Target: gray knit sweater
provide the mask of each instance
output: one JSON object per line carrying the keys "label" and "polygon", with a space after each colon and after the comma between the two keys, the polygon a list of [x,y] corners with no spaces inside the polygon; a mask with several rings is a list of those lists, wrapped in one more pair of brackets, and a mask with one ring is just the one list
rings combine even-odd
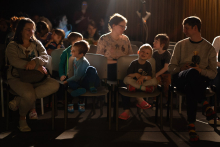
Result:
{"label": "gray knit sweater", "polygon": [[200,62],[199,67],[202,69],[201,74],[202,75],[211,79],[213,79],[216,77],[217,73],[217,72],[216,52],[213,46],[206,40],[203,37],[203,41],[199,43],[191,43],[188,37],[186,39],[179,41],[176,45],[168,67],[168,71],[172,74],[174,74],[180,72],[181,67],[187,63],[192,63],[192,56],[194,55],[193,51],[198,51],[198,56],[200,56]]}

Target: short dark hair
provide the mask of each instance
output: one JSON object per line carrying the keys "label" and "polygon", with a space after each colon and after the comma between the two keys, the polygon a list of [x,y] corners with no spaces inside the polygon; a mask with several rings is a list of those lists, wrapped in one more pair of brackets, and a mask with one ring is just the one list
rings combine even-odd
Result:
{"label": "short dark hair", "polygon": [[76,32],[72,32],[68,35],[67,39],[68,38],[69,41],[72,37],[73,41],[75,41],[79,38],[82,38],[83,40],[83,37],[81,33]]}
{"label": "short dark hair", "polygon": [[120,22],[125,21],[125,23],[127,23],[127,19],[123,16],[120,14],[116,13],[110,17],[109,24],[108,25],[109,31],[112,31],[112,27],[113,23],[114,25],[118,25]]}
{"label": "short dark hair", "polygon": [[[23,30],[27,22],[28,23],[32,23],[34,26],[35,31],[36,29],[36,27],[34,22],[29,18],[25,18],[21,19],[18,23],[15,33],[15,35],[13,41],[14,41],[19,44],[23,44],[22,33]],[[30,42],[36,41],[37,40],[35,36],[35,35],[34,33],[30,40]]]}
{"label": "short dark hair", "polygon": [[47,23],[43,21],[39,21],[36,25],[36,33],[39,33],[41,37],[42,37],[49,32],[50,32],[50,29]]}
{"label": "short dark hair", "polygon": [[65,36],[65,34],[64,30],[60,29],[55,29],[52,31],[56,33],[54,34],[58,34],[56,35],[61,36],[61,40],[60,40],[59,44],[63,44],[63,40]]}
{"label": "short dark hair", "polygon": [[186,25],[187,24],[192,27],[194,27],[196,25],[198,29],[199,33],[201,30],[201,26],[202,22],[200,18],[196,16],[192,16],[185,18],[182,23],[182,25]]}
{"label": "short dark hair", "polygon": [[75,42],[73,46],[76,47],[78,47],[79,54],[83,53],[84,57],[85,55],[88,51],[90,48],[90,46],[88,42],[84,40],[80,40],[82,41],[77,41],[76,44]]}
{"label": "short dark hair", "polygon": [[167,34],[158,34],[157,36],[156,34],[155,40],[156,40],[160,39],[160,45],[164,44],[163,50],[167,50],[169,46],[169,36],[168,38]]}

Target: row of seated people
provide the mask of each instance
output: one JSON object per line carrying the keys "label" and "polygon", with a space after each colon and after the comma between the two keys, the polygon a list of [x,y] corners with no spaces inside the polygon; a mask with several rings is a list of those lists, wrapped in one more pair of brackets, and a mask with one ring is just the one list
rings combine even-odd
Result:
{"label": "row of seated people", "polygon": [[[187,107],[189,126],[189,135],[191,141],[198,141],[198,136],[195,132],[195,126],[196,106],[199,99],[202,103],[204,112],[206,113],[207,120],[212,120],[216,114],[205,99],[202,90],[204,90],[211,79],[215,78],[217,73],[216,52],[213,46],[201,37],[200,31],[201,25],[201,21],[198,17],[192,16],[183,20],[184,32],[188,38],[177,43],[174,50],[172,57],[167,50],[169,43],[169,37],[165,34],[158,34],[155,38],[154,43],[154,47],[157,51],[153,53],[152,48],[149,44],[145,44],[139,48],[139,57],[131,63],[128,69],[127,75],[124,80],[120,85],[127,86],[129,91],[141,90],[150,93],[154,91],[155,85],[159,82],[164,85],[164,92],[167,99],[168,87],[171,82],[171,75],[173,75],[177,88],[186,92],[187,100]],[[9,105],[12,110],[16,110],[19,108],[20,119],[19,122],[20,130],[24,132],[31,130],[27,124],[25,118],[26,115],[30,110],[29,117],[33,119],[37,119],[37,114],[34,105],[35,100],[46,96],[57,91],[59,87],[58,81],[48,78],[42,82],[35,84],[25,83],[20,80],[17,68],[31,70],[35,69],[45,74],[47,73],[44,66],[48,60],[48,56],[44,47],[34,36],[34,31],[35,23],[30,19],[26,18],[20,20],[17,27],[13,41],[9,43],[5,52],[11,66],[8,71],[8,82],[11,87],[19,96],[10,102]],[[99,79],[95,68],[89,66],[89,61],[84,57],[89,48],[87,41],[79,41],[84,38],[78,33],[71,33],[76,36],[72,41],[72,45],[65,50],[61,56],[65,62],[60,61],[60,67],[59,71],[60,80],[74,90],[71,95],[75,97],[83,94],[88,90],[94,94],[99,83]],[[110,17],[109,24],[110,33],[104,35],[99,39],[97,47],[97,54],[103,54],[108,60],[108,80],[117,80],[116,68],[117,64],[117,59],[122,56],[133,54],[130,42],[127,36],[123,34],[127,27],[127,19],[121,15],[117,13]],[[122,97],[124,112],[117,117],[126,120],[130,117],[129,106],[129,98]],[[73,77],[67,77],[67,65],[61,63],[67,63],[68,59],[71,55],[75,58],[73,63],[74,73]],[[153,82],[152,75],[152,68],[148,60],[152,56],[156,61],[156,76],[157,80]],[[143,109],[147,109],[152,106],[142,98],[137,98],[137,107]],[[31,61],[22,60],[27,57]],[[12,66],[16,67],[11,73]],[[82,104],[82,110],[85,109]],[[79,104],[83,103],[82,99]]]}

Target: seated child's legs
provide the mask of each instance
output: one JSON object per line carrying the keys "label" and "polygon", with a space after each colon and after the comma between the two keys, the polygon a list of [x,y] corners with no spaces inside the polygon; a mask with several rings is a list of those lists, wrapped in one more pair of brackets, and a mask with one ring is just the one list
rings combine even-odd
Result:
{"label": "seated child's legs", "polygon": [[171,75],[169,74],[162,74],[161,77],[161,82],[163,86],[163,91],[166,98],[167,101],[168,99],[169,86],[171,83]]}
{"label": "seated child's legs", "polygon": [[73,81],[69,81],[68,84],[69,87],[74,90],[79,88],[80,84],[79,86],[78,82]]}
{"label": "seated child's legs", "polygon": [[99,78],[96,70],[95,67],[91,66],[89,66],[86,71],[86,74],[82,81],[81,81],[80,85],[88,90],[90,90],[90,92],[94,93],[98,90],[95,89],[99,86],[100,83],[100,79]]}
{"label": "seated child's legs", "polygon": [[147,109],[151,107],[151,105],[145,101],[142,97],[138,97],[136,98],[138,102],[136,106],[142,109]]}

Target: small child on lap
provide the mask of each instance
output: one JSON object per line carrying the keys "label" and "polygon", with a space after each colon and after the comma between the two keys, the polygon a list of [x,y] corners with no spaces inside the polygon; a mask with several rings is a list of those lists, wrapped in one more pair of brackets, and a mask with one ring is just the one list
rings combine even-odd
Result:
{"label": "small child on lap", "polygon": [[[127,71],[127,75],[124,80],[124,82],[127,86],[128,87],[128,91],[133,91],[140,90],[149,93],[153,92],[155,87],[154,85],[157,85],[157,82],[155,80],[151,80],[152,78],[152,69],[151,65],[147,60],[151,58],[153,48],[148,44],[145,44],[141,46],[138,52],[139,55],[138,59],[134,60],[130,65]],[[137,100],[138,101],[137,106],[138,107],[142,109],[147,109],[151,107],[151,105],[146,102],[142,97],[138,97]],[[130,116],[129,115],[130,111],[129,109],[125,109],[125,111],[118,117],[121,119],[127,120]]]}
{"label": "small child on lap", "polygon": [[[84,57],[87,52],[89,49],[89,43],[83,40],[77,42],[72,46],[71,51],[72,56],[75,57],[75,58],[73,62],[74,75],[65,81],[64,82],[63,84],[68,84],[69,87],[74,90],[71,93],[72,96],[75,97],[79,96],[87,92],[85,91],[88,90],[92,93],[96,93],[97,91],[97,89],[96,89],[99,85],[100,81],[96,70],[95,67],[90,66],[90,65],[87,59]],[[79,105],[79,110],[80,112],[84,112],[85,110],[84,106],[84,102],[83,98],[80,98]]]}

